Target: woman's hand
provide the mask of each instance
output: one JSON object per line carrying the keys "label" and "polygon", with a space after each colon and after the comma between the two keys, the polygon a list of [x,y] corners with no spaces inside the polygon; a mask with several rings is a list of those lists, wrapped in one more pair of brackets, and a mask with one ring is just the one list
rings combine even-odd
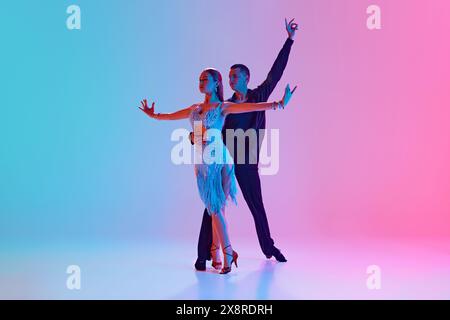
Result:
{"label": "woman's hand", "polygon": [[283,98],[281,102],[281,107],[284,108],[288,103],[291,98],[297,87],[296,85],[292,91],[290,89],[289,83],[285,88],[285,92]]}
{"label": "woman's hand", "polygon": [[141,100],[141,107],[138,108],[141,110],[150,117],[152,118],[156,118],[156,115],[154,111],[154,107],[155,103],[153,101],[151,109],[148,106],[147,101],[145,98],[142,102]]}

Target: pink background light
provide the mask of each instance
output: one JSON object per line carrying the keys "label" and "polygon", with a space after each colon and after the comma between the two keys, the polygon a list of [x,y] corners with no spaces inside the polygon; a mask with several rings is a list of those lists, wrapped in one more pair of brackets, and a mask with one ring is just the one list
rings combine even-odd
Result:
{"label": "pink background light", "polygon": [[[443,1],[434,1],[430,3],[378,1],[382,14],[382,30],[371,31],[366,28],[365,10],[371,1],[321,1],[296,3],[291,13],[300,24],[300,31],[284,76],[272,97],[280,96],[285,83],[300,83],[300,88],[289,109],[279,114],[267,113],[268,127],[281,129],[280,173],[273,177],[262,177],[266,208],[271,218],[271,224],[281,233],[314,233],[344,236],[353,235],[394,236],[449,236],[450,227],[449,175],[450,102],[450,43],[444,39],[450,30],[448,18],[449,4]],[[261,11],[252,15],[252,24],[261,27],[268,41],[258,46],[256,50],[270,42],[276,43],[275,28],[264,22]],[[256,61],[250,67],[257,75],[252,79],[263,79],[265,70],[261,60],[270,61],[268,50],[261,50]],[[287,2],[268,8],[272,16],[282,16],[288,6]],[[233,229],[239,228],[239,223],[234,223]]]}

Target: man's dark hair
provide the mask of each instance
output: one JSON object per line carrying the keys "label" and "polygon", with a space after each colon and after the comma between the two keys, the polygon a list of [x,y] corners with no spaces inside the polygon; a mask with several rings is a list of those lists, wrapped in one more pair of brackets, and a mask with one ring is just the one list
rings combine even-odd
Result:
{"label": "man's dark hair", "polygon": [[234,69],[238,68],[246,74],[249,79],[250,77],[250,71],[248,67],[242,64],[235,64],[233,65],[232,65],[230,69]]}

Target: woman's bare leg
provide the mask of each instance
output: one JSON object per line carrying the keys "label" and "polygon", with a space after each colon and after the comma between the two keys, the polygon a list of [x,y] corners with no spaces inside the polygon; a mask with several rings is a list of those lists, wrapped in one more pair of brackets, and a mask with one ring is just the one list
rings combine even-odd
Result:
{"label": "woman's bare leg", "polygon": [[223,166],[221,171],[222,179],[222,186],[225,196],[225,197],[227,200],[230,195],[231,185],[231,180],[229,175],[229,171],[232,169],[232,165],[229,165],[227,164]]}
{"label": "woman's bare leg", "polygon": [[211,255],[212,261],[216,264],[220,263],[221,262],[220,251],[220,241],[219,236],[217,231],[217,227],[214,219],[212,219],[212,231],[213,233],[212,238]]}
{"label": "woman's bare leg", "polygon": [[[224,267],[229,267],[232,260],[232,255],[233,251],[230,239],[226,220],[225,215],[225,207],[220,212],[212,215],[213,227],[213,231],[215,227],[216,235],[222,247],[223,252],[224,256]],[[222,175],[222,185],[224,193],[226,198],[228,198],[230,193],[231,181],[228,173],[231,167],[226,164],[222,169],[221,173]]]}
{"label": "woman's bare leg", "polygon": [[[217,219],[213,219],[212,224],[213,236],[211,250],[211,255],[213,262],[221,262],[220,255],[220,251],[219,253],[221,243],[219,236],[221,230],[217,229],[222,227],[217,223]],[[231,168],[228,166],[224,166],[221,171],[222,179],[222,187],[226,198],[228,198],[230,191],[231,181],[227,173]],[[224,248],[222,245],[222,249]]]}
{"label": "woman's bare leg", "polygon": [[230,266],[231,261],[232,257],[225,254],[226,253],[230,255],[233,253],[232,249],[225,217],[223,209],[220,213],[215,213],[210,217],[212,217],[213,225],[215,228],[215,230],[224,254],[224,267]]}

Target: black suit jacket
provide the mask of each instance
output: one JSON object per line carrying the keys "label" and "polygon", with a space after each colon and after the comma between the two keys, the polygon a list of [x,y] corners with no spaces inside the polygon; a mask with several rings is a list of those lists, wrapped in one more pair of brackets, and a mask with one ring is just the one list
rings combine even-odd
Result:
{"label": "black suit jacket", "polygon": [[[245,150],[241,150],[241,154],[243,154],[246,159],[238,159],[238,139],[234,138],[234,150],[230,150],[231,154],[233,155],[235,164],[239,166],[238,160],[246,160],[243,164],[256,166],[259,162],[259,152],[264,135],[259,135],[259,129],[266,129],[265,111],[252,112],[237,114],[231,114],[227,116],[222,132],[224,141],[226,144],[226,130],[230,129],[234,130],[241,129],[245,132],[249,129],[255,129],[257,138],[255,142],[250,139],[245,138]],[[264,82],[254,89],[249,89],[247,93],[247,102],[266,102],[281,78],[287,63],[293,41],[288,38],[285,42]],[[236,102],[236,94],[235,94],[227,101]]]}

